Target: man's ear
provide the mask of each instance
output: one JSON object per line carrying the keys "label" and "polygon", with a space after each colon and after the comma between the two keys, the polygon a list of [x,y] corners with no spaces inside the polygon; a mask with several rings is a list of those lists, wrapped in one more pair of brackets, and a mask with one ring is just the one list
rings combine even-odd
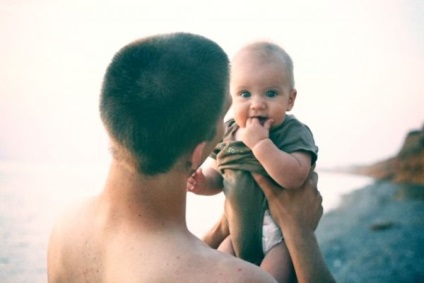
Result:
{"label": "man's ear", "polygon": [[204,151],[206,146],[206,142],[202,142],[198,144],[197,144],[192,153],[191,158],[191,163],[192,169],[196,170],[203,162],[204,160]]}
{"label": "man's ear", "polygon": [[293,108],[297,94],[297,90],[293,88],[290,92],[289,97],[289,99],[286,111],[290,111]]}

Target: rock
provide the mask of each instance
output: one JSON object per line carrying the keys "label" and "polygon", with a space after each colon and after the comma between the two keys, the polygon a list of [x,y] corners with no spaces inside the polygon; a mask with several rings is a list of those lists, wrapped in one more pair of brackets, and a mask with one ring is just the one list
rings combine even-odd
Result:
{"label": "rock", "polygon": [[378,179],[391,181],[395,183],[414,184],[420,184],[424,186],[424,124],[422,129],[409,132],[405,140],[405,141],[397,155],[391,158],[376,163],[371,165],[363,166],[357,166],[351,169],[351,173],[366,175]]}

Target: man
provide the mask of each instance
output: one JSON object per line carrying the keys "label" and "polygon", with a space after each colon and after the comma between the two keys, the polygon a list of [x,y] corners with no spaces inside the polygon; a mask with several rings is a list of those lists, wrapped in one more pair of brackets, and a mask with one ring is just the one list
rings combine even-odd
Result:
{"label": "man", "polygon": [[[106,72],[102,88],[100,108],[102,119],[110,138],[113,157],[104,189],[100,194],[72,208],[57,222],[50,240],[48,254],[48,272],[49,282],[274,282],[273,278],[258,267],[210,248],[188,231],[185,220],[187,179],[203,162],[223,134],[223,118],[230,104],[228,89],[229,70],[228,58],[222,49],[214,42],[201,36],[183,33],[147,37],[125,46],[115,55]],[[285,194],[275,189],[272,183],[260,176],[256,176],[258,183],[267,195],[271,212],[279,225],[284,222],[283,230],[299,279],[326,280],[331,277],[326,269],[313,233],[322,213],[321,198],[316,189],[316,174],[297,194]],[[287,201],[304,202],[311,207],[306,213],[292,206]],[[318,260],[310,262],[310,255]]]}

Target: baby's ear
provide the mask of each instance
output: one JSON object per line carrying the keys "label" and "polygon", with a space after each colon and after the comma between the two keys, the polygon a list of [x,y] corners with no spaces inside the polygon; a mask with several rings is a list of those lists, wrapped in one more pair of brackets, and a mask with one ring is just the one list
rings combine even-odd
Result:
{"label": "baby's ear", "polygon": [[293,107],[296,99],[297,94],[297,90],[293,88],[290,92],[289,95],[289,99],[286,111],[288,111],[292,110]]}
{"label": "baby's ear", "polygon": [[206,144],[206,142],[202,142],[198,144],[197,144],[192,153],[191,158],[191,163],[192,169],[196,170],[203,162],[204,152]]}

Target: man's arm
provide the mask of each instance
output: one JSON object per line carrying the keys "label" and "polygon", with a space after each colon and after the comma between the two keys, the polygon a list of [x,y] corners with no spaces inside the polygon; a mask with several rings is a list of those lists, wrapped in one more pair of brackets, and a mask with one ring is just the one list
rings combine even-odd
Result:
{"label": "man's arm", "polygon": [[225,212],[224,212],[221,217],[218,221],[202,238],[203,241],[213,249],[217,249],[230,233],[229,232],[228,222],[226,218]]}
{"label": "man's arm", "polygon": [[314,232],[323,213],[322,202],[322,198],[317,188],[318,175],[312,171],[307,180],[302,187],[296,190],[286,190],[281,188],[274,182],[268,178],[258,174],[253,175],[256,181],[263,191],[268,201],[271,214],[278,225],[281,227],[284,238],[293,262],[296,274],[299,282],[335,282],[326,264],[318,245]]}

